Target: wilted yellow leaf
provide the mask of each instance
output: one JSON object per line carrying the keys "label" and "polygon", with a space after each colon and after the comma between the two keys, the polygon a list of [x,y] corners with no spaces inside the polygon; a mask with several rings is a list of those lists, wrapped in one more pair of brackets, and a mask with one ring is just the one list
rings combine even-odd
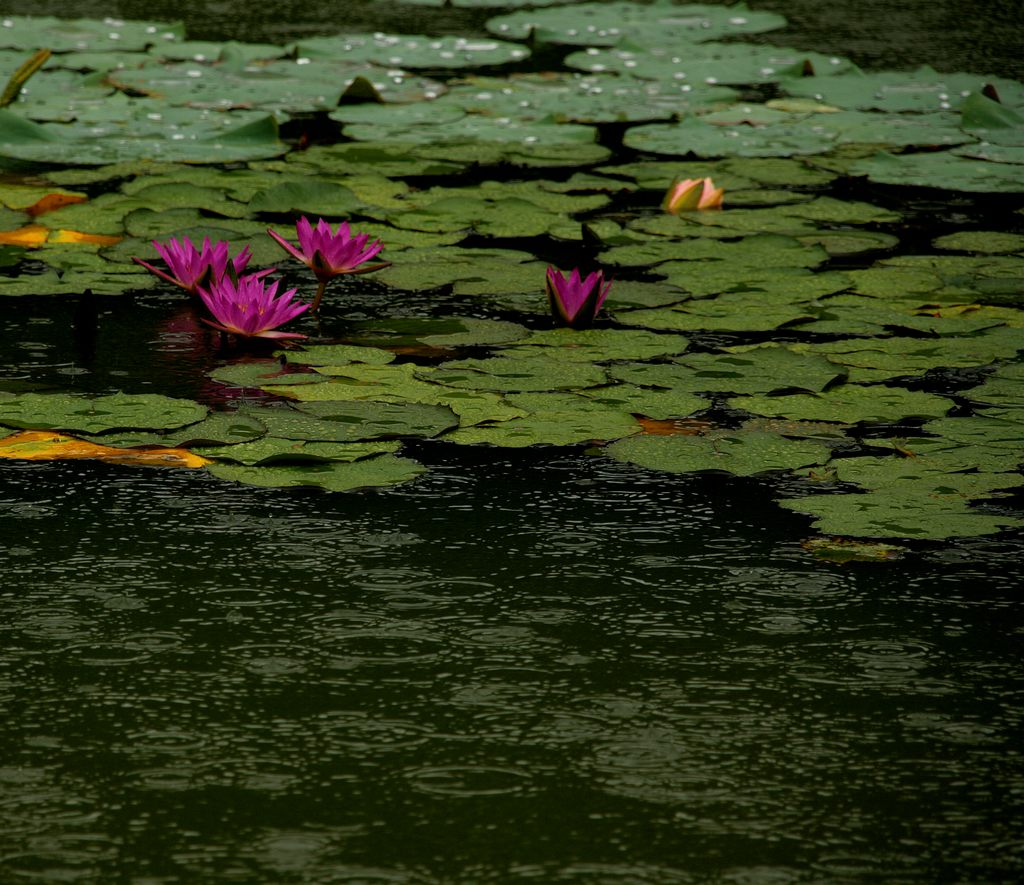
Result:
{"label": "wilted yellow leaf", "polygon": [[123,465],[199,468],[209,464],[208,460],[182,448],[152,447],[124,449],[100,445],[51,431],[21,431],[0,440],[0,458],[37,461],[83,459],[94,459]]}
{"label": "wilted yellow leaf", "polygon": [[28,248],[36,248],[45,243],[50,233],[50,229],[38,224],[30,224],[13,231],[0,231],[0,244],[20,246]]}
{"label": "wilted yellow leaf", "polygon": [[113,245],[121,241],[121,236],[104,235],[87,233],[71,230],[62,229],[54,232],[49,238],[48,242],[54,244],[87,244],[103,246]]}

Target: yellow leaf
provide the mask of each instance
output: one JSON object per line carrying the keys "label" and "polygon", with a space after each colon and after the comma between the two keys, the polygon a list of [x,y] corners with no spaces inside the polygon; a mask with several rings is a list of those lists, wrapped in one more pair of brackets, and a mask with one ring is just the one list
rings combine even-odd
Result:
{"label": "yellow leaf", "polygon": [[112,463],[136,466],[154,466],[194,468],[204,467],[209,461],[185,449],[164,447],[118,448],[100,445],[51,431],[21,431],[0,440],[0,458],[38,461],[84,459],[94,459]]}
{"label": "yellow leaf", "polygon": [[62,229],[54,232],[47,242],[54,244],[87,244],[103,246],[113,245],[121,241],[121,236],[94,234]]}
{"label": "yellow leaf", "polygon": [[12,245],[30,248],[37,248],[45,243],[50,233],[49,229],[39,224],[30,224],[13,231],[0,231],[0,245]]}

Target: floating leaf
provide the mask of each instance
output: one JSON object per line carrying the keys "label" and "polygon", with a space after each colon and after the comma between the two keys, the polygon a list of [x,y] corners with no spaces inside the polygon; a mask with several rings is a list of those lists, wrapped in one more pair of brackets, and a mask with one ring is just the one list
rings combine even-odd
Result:
{"label": "floating leaf", "polygon": [[1021,525],[1024,521],[1012,517],[990,515],[977,510],[958,500],[937,499],[926,492],[911,495],[901,488],[894,494],[878,491],[864,494],[814,495],[790,501],[782,501],[780,506],[816,517],[813,526],[821,533],[862,537],[923,539],[939,540],[954,537],[967,537],[993,534],[1004,528]]}
{"label": "floating leaf", "polygon": [[496,17],[487,22],[487,29],[498,36],[522,40],[532,35],[535,40],[553,43],[592,45],[613,45],[624,36],[635,34],[639,28],[645,28],[645,35],[656,34],[669,44],[690,43],[743,34],[761,33],[783,27],[786,19],[776,13],[752,11],[743,2],[730,7],[698,4],[690,4],[680,7],[665,3],[648,6],[618,2],[614,3],[583,3],[544,9],[532,9]]}
{"label": "floating leaf", "polygon": [[79,52],[99,52],[115,50],[122,52],[141,51],[152,45],[179,41],[184,38],[184,26],[179,22],[174,23],[138,21],[67,19],[44,16],[4,16],[4,28],[0,32],[0,48],[49,47],[54,53]]}
{"label": "floating leaf", "polygon": [[677,473],[724,471],[742,476],[775,470],[786,470],[824,463],[828,459],[829,449],[821,443],[809,440],[791,440],[769,432],[716,431],[703,435],[643,435],[617,441],[604,450],[612,458],[655,470]]}
{"label": "floating leaf", "polygon": [[600,329],[575,330],[566,328],[534,331],[527,337],[515,342],[516,347],[504,352],[510,356],[530,352],[540,356],[589,362],[598,362],[612,360],[641,360],[678,354],[686,350],[689,344],[688,339],[682,336],[634,330]]}
{"label": "floating leaf", "polygon": [[24,429],[76,431],[94,433],[114,429],[172,429],[197,422],[206,416],[207,408],[191,401],[154,394],[131,395],[120,393],[104,396],[88,397],[57,393],[25,393],[9,399],[0,400],[0,425]]}
{"label": "floating leaf", "polygon": [[110,447],[48,431],[24,431],[0,439],[0,458],[39,461],[90,459],[132,466],[200,468],[209,463],[206,459],[185,449],[167,448],[135,449],[125,449]]}
{"label": "floating leaf", "polygon": [[[372,365],[383,365],[393,362],[395,355],[387,351],[374,347],[336,344],[332,345],[307,345],[300,350],[281,351],[281,356],[290,364],[317,366],[337,366],[353,363],[360,363]],[[270,384],[291,383],[288,379],[295,376],[283,375],[276,379],[270,378],[263,380],[260,384]],[[322,381],[326,379],[314,375],[309,377]],[[304,375],[297,377],[308,377]]]}
{"label": "floating leaf", "polygon": [[221,463],[209,464],[208,471],[217,478],[243,484],[270,488],[313,487],[335,492],[392,485],[408,481],[426,472],[426,468],[412,459],[386,454],[350,463],[322,462],[311,464],[267,467],[255,466],[239,466]]}
{"label": "floating leaf", "polygon": [[831,537],[833,538],[810,538],[802,544],[803,548],[809,551],[818,559],[837,563],[856,562],[888,561],[899,559],[908,552],[907,548],[897,545],[859,541],[852,539]]}
{"label": "floating leaf", "polygon": [[623,144],[632,149],[673,156],[724,157],[786,157],[824,153],[834,146],[835,135],[822,129],[793,123],[778,123],[771,125],[734,127],[716,126],[697,117],[687,117],[679,122],[670,124],[658,123],[633,127],[625,135]]}
{"label": "floating leaf", "polygon": [[323,383],[326,379],[314,372],[286,371],[278,359],[251,362],[230,364],[209,372],[210,377],[221,383],[244,388],[259,388],[265,385],[290,385]]}
{"label": "floating leaf", "polygon": [[[264,389],[303,402],[373,400],[385,402],[434,404],[446,406],[459,416],[459,424],[466,426],[486,421],[502,421],[523,415],[523,411],[511,405],[497,394],[477,391],[459,390],[420,380],[415,373],[421,369],[411,364],[376,366],[372,365],[351,364],[330,369],[331,380],[327,384],[296,387],[280,387],[268,386]],[[326,366],[318,371],[328,371]]]}
{"label": "floating leaf", "polygon": [[978,252],[988,254],[1013,253],[1024,253],[1024,235],[994,231],[960,231],[936,238],[932,243],[936,248],[955,251]]}
{"label": "floating leaf", "polygon": [[351,443],[311,442],[300,440],[264,437],[255,441],[234,445],[195,449],[198,454],[221,461],[230,461],[252,466],[260,464],[314,462],[327,461],[350,462],[385,453],[394,453],[401,445],[397,442],[359,442]]}
{"label": "floating leaf", "polygon": [[406,34],[357,34],[348,33],[329,37],[316,37],[305,39],[288,48],[296,57],[310,59],[325,58],[374,63],[388,67],[439,68],[454,68],[497,65],[527,58],[531,52],[523,45],[492,39],[455,36],[434,37]]}
{"label": "floating leaf", "polygon": [[567,393],[521,393],[507,396],[509,403],[525,411],[525,415],[494,425],[480,425],[460,428],[446,435],[444,439],[461,444],[475,444],[484,443],[506,447],[521,447],[540,444],[569,445],[597,440],[615,439],[636,432],[641,428],[619,402],[607,402]]}
{"label": "floating leaf", "polygon": [[509,353],[488,358],[451,361],[433,370],[422,369],[416,374],[421,378],[451,387],[475,390],[508,391],[547,391],[595,386],[607,382],[606,373],[599,366],[573,361],[559,360],[542,352],[521,356]]}
{"label": "floating leaf", "polygon": [[443,406],[414,403],[391,403],[371,401],[309,401],[296,403],[296,409],[262,408],[249,407],[240,410],[242,414],[257,420],[266,427],[269,436],[295,440],[331,442],[350,442],[410,436],[432,437],[457,424],[457,420],[451,410]]}
{"label": "floating leaf", "polygon": [[[879,71],[867,73],[857,70],[836,75],[790,78],[783,83],[785,90],[792,95],[805,96],[846,108],[902,113],[949,112],[957,108],[967,95],[981,91],[990,78],[978,75],[940,73],[927,66],[923,66],[912,72]],[[998,80],[1000,92],[1019,101],[1023,97],[1021,85],[1007,80]]]}
{"label": "floating leaf", "polygon": [[933,153],[916,153],[897,156],[886,152],[878,152],[872,157],[854,162],[850,168],[851,175],[863,175],[878,183],[939,188],[946,190],[982,193],[1024,193],[1024,177],[1011,165],[1003,166],[942,151]]}
{"label": "floating leaf", "polygon": [[730,403],[733,407],[761,415],[783,417],[796,420],[852,422],[894,422],[909,418],[930,418],[944,416],[953,405],[948,398],[926,393],[899,388],[845,384],[821,394],[797,394],[781,396],[746,396],[733,398]]}
{"label": "floating leaf", "polygon": [[658,420],[674,419],[703,410],[710,405],[709,401],[684,390],[676,389],[665,390],[657,389],[653,390],[630,384],[617,384],[609,386],[581,390],[580,394],[602,405],[620,410],[635,416],[639,415]]}

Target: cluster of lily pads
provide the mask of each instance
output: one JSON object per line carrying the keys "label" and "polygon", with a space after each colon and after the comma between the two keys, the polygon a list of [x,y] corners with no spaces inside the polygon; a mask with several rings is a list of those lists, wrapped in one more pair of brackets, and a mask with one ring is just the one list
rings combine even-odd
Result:
{"label": "cluster of lily pads", "polygon": [[[13,69],[42,44],[55,53],[0,117],[0,156],[63,165],[26,167],[0,185],[0,295],[137,292],[163,283],[132,262],[150,243],[206,243],[225,288],[205,301],[219,329],[249,335],[262,331],[225,312],[240,296],[229,269],[267,268],[280,255],[267,226],[314,216],[358,227],[359,254],[383,240],[394,264],[375,268],[374,321],[339,323],[330,334],[261,362],[229,363],[211,374],[245,403],[226,413],[195,403],[122,394],[92,399],[57,393],[0,393],[0,453],[18,457],[90,457],[202,467],[220,477],[262,485],[308,485],[340,489],[402,481],[424,469],[401,451],[403,442],[428,437],[466,446],[586,445],[593,453],[653,470],[786,477],[776,488],[784,506],[810,514],[821,532],[846,536],[933,538],[991,533],[1023,522],[999,497],[1021,485],[1024,240],[1018,195],[1024,193],[1024,87],[1013,81],[931,71],[862,73],[847,60],[741,40],[785,25],[779,16],[731,6],[613,3],[546,4],[492,18],[479,39],[347,34],[280,47],[189,43],[177,26],[13,18],[0,22],[0,62]],[[328,226],[316,260],[311,226],[290,254],[324,274],[333,230]],[[564,48],[568,54],[557,70],[534,70],[530,53]],[[572,256],[555,264],[606,268],[564,278],[535,254]],[[418,293],[429,294],[435,315],[410,317],[401,304]],[[930,243],[906,238],[923,220],[937,229]],[[987,228],[982,211],[998,206],[1002,231]],[[273,404],[245,400],[254,388],[278,397]],[[246,297],[271,288],[259,276]],[[550,312],[570,328],[550,328]]]}

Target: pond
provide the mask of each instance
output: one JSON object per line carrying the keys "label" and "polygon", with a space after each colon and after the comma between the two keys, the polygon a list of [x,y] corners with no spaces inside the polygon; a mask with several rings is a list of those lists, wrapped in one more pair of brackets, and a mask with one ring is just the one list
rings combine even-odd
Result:
{"label": "pond", "polygon": [[[0,450],[0,626],[0,882],[559,883],[1019,882],[1024,871],[1022,420],[1024,325],[1024,95],[1019,16],[1005,4],[854,2],[827,13],[812,1],[692,10],[710,42],[641,3],[590,13],[593,4],[402,3],[314,4],[210,4],[152,52],[144,24],[41,28],[16,16],[64,15],[66,4],[6,2],[0,37],[0,81],[44,44],[57,50],[0,120]],[[264,235],[269,226],[293,242],[297,217],[325,215],[382,239],[389,268],[331,279],[318,317],[307,312],[284,327],[307,338],[285,346],[216,333],[201,302],[130,262],[133,255],[163,267],[149,241],[185,235],[228,239],[309,301],[314,275]],[[555,329],[544,290],[547,265],[606,270],[613,284],[592,329]],[[456,68],[448,50],[369,39],[317,43],[341,31],[463,36],[483,54]],[[725,188],[724,208],[665,213],[660,202],[672,179],[707,176]],[[181,3],[76,3],[76,15],[175,22]],[[656,37],[674,29],[703,74],[692,90],[658,92],[681,70]],[[576,14],[635,42],[569,39]],[[253,124],[241,138],[220,120]]]}

